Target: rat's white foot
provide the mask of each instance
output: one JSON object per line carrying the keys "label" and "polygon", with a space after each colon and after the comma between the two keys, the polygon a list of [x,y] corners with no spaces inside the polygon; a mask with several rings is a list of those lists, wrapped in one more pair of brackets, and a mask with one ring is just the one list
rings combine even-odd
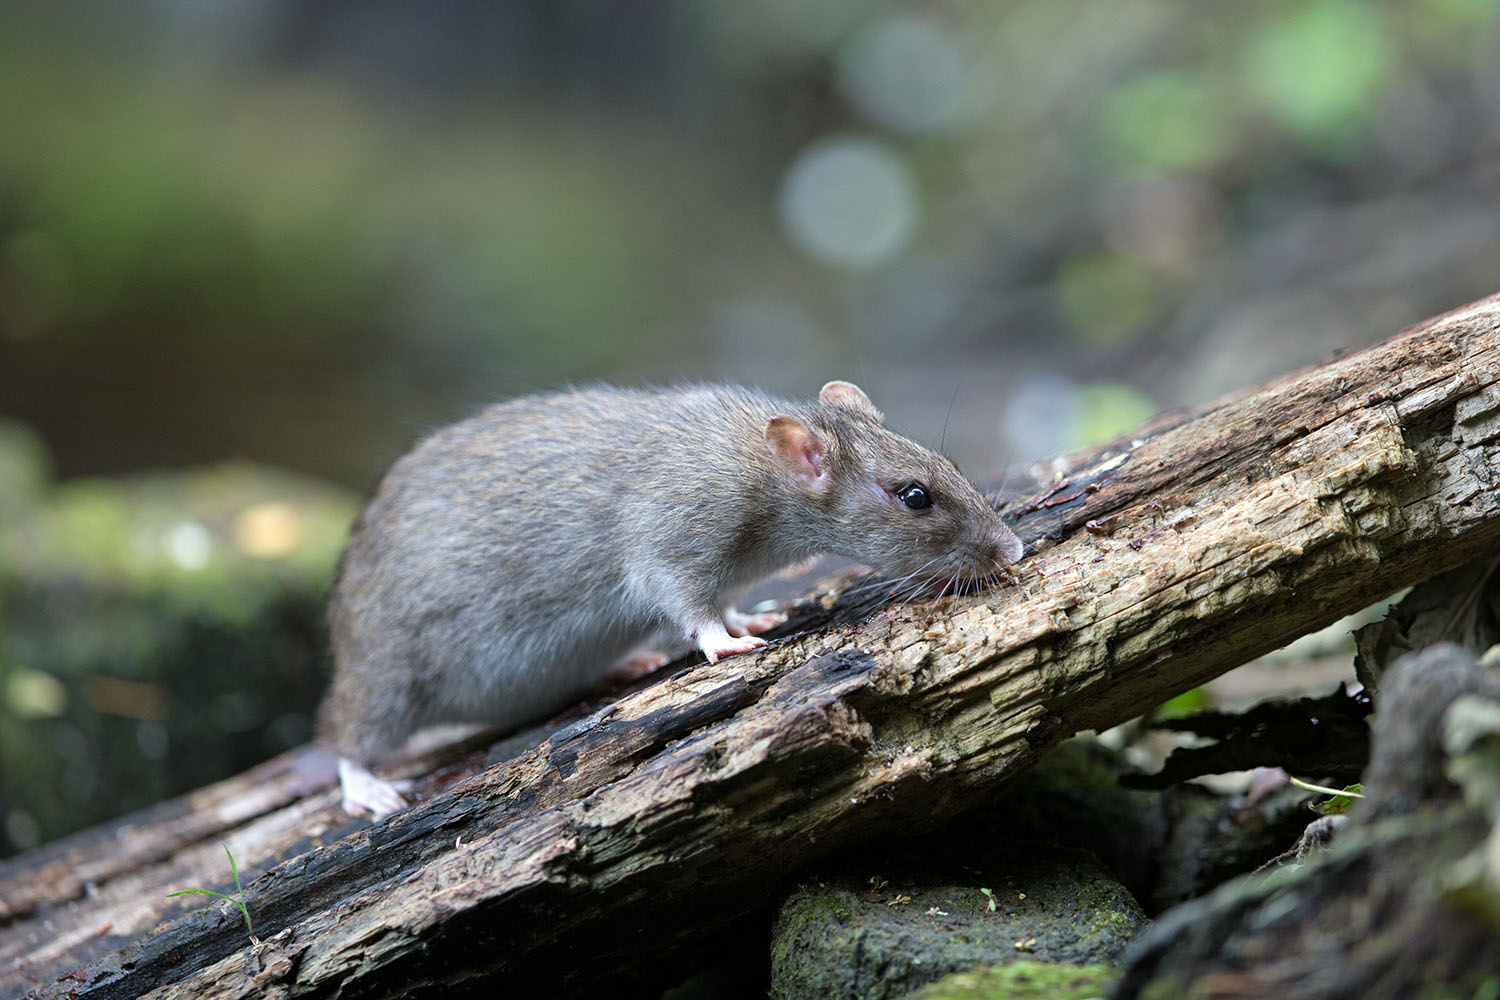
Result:
{"label": "rat's white foot", "polygon": [[723,616],[727,632],[732,636],[739,637],[760,633],[786,621],[785,614],[778,612],[770,612],[754,614],[743,613],[733,608],[724,609]]}
{"label": "rat's white foot", "polygon": [[731,636],[722,623],[700,629],[696,636],[697,644],[709,662],[713,663],[722,657],[767,646],[766,640],[753,636]]}
{"label": "rat's white foot", "polygon": [[339,758],[338,769],[343,796],[342,803],[345,812],[352,816],[371,815],[375,820],[406,807],[408,803],[401,792],[410,790],[412,783],[408,781],[387,782],[377,777],[366,768],[346,758]]}

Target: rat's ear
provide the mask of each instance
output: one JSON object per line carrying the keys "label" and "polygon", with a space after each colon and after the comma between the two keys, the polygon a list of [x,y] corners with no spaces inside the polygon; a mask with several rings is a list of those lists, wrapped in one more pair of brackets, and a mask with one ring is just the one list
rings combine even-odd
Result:
{"label": "rat's ear", "polygon": [[837,380],[829,382],[823,386],[819,394],[820,401],[826,404],[841,406],[871,417],[877,421],[883,421],[883,416],[874,406],[868,397],[858,386],[846,381]]}
{"label": "rat's ear", "polygon": [[787,472],[810,490],[820,492],[828,487],[830,479],[825,445],[814,432],[794,417],[777,416],[770,419],[765,430],[765,439],[768,449]]}

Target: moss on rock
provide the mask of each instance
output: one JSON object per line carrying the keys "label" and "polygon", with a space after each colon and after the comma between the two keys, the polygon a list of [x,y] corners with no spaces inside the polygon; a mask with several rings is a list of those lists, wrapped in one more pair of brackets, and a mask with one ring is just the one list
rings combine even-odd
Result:
{"label": "moss on rock", "polygon": [[1108,996],[1119,972],[1104,964],[1078,965],[1022,960],[1006,965],[950,974],[912,994],[913,1000],[1087,1000]]}
{"label": "moss on rock", "polygon": [[358,506],[350,493],[317,481],[245,463],[125,477],[49,483],[45,453],[29,433],[0,424],[0,509],[0,670],[0,850],[44,841],[242,770],[310,737],[312,711],[324,683],[322,608],[340,548]]}
{"label": "moss on rock", "polygon": [[983,852],[967,858],[895,856],[868,874],[845,873],[795,887],[782,904],[773,933],[771,995],[779,1000],[819,997],[895,998],[952,972],[1019,962],[1080,966],[1108,964],[1120,953],[1145,919],[1135,899],[1087,852],[1024,841],[991,841]]}

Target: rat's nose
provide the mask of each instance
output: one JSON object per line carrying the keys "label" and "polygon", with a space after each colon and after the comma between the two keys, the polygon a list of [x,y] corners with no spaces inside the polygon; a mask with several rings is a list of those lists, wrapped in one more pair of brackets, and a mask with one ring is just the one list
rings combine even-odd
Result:
{"label": "rat's nose", "polygon": [[1019,561],[1024,551],[1024,545],[1018,537],[1008,529],[1001,525],[992,537],[992,543],[995,560],[1002,566],[1007,566]]}

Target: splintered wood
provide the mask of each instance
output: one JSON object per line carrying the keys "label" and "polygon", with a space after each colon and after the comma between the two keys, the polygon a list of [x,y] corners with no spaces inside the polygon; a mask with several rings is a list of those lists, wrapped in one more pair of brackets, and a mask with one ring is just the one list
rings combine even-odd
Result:
{"label": "splintered wood", "polygon": [[[309,749],[120,826],[91,831],[0,865],[0,992],[52,997],[352,996],[476,988],[483,982],[566,993],[630,979],[770,899],[787,870],[877,836],[931,827],[977,801],[1070,733],[1115,725],[1186,689],[1395,591],[1500,545],[1500,299],[1491,298],[1414,328],[1358,354],[1147,428],[1132,438],[1054,463],[1036,501],[1012,507],[1018,532],[1033,546],[1013,583],[974,597],[889,606],[870,615],[840,614],[840,602],[810,602],[770,648],[673,674],[526,748],[426,785],[427,801],[372,827],[340,815],[330,769]],[[236,914],[185,906],[163,894],[190,885],[225,887],[220,838],[233,844],[262,944],[250,945]]]}

